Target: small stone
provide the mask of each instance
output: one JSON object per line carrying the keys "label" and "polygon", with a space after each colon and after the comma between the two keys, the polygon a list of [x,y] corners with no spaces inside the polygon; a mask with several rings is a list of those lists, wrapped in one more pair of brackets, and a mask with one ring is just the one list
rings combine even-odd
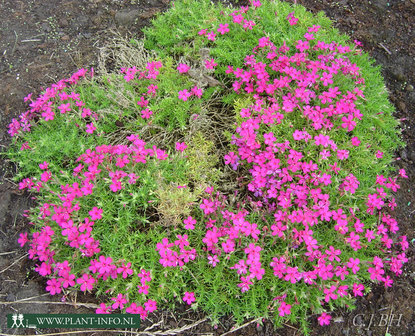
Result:
{"label": "small stone", "polygon": [[115,13],[115,20],[117,24],[125,26],[131,25],[139,16],[140,15],[140,11],[138,10],[122,10]]}
{"label": "small stone", "polygon": [[102,18],[103,14],[102,11],[98,11],[97,15],[93,16],[91,20],[93,24],[97,27],[99,27],[102,23],[103,19]]}
{"label": "small stone", "polygon": [[71,38],[70,37],[69,35],[65,35],[61,37],[61,40],[63,41],[67,41]]}
{"label": "small stone", "polygon": [[403,101],[399,101],[397,104],[398,109],[403,112],[407,111],[406,110],[406,106],[404,102]]}
{"label": "small stone", "polygon": [[12,293],[11,293],[7,295],[6,300],[6,301],[11,302],[15,301],[16,299],[15,295]]}
{"label": "small stone", "polygon": [[406,90],[409,92],[413,92],[414,90],[414,86],[410,84],[408,86],[407,84]]}
{"label": "small stone", "polygon": [[46,22],[44,22],[43,24],[42,22],[41,29],[46,32],[50,32],[52,29],[50,25]]}
{"label": "small stone", "polygon": [[147,10],[139,15],[139,18],[144,20],[152,17],[161,11],[157,8],[151,8]]}
{"label": "small stone", "polygon": [[393,69],[392,70],[392,75],[396,80],[400,82],[404,82],[405,80],[405,76],[404,72],[402,68],[398,66],[397,66]]}
{"label": "small stone", "polygon": [[62,18],[59,22],[59,25],[62,27],[67,27],[68,25],[69,24],[67,19],[66,18]]}

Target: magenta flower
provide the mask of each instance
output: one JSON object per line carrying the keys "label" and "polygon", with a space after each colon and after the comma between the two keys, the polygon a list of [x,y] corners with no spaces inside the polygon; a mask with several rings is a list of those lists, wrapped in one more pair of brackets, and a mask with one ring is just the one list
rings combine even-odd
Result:
{"label": "magenta flower", "polygon": [[282,317],[286,315],[290,315],[291,313],[291,305],[287,304],[286,302],[282,301],[280,307],[278,308],[279,312],[279,316],[283,316]]}
{"label": "magenta flower", "polygon": [[185,228],[185,229],[189,230],[193,230],[195,227],[194,225],[196,224],[196,220],[194,219],[190,216],[189,216],[184,220]]}
{"label": "magenta flower", "polygon": [[205,60],[205,65],[206,69],[213,69],[218,65],[212,57],[211,59],[207,60]]}
{"label": "magenta flower", "polygon": [[177,67],[178,72],[181,73],[185,73],[189,71],[190,69],[191,68],[187,65],[182,63],[180,63]]}
{"label": "magenta flower", "polygon": [[208,39],[208,40],[213,41],[215,41],[216,35],[213,31],[210,32],[206,34],[206,35]]}
{"label": "magenta flower", "polygon": [[62,104],[59,106],[58,107],[59,110],[61,114],[65,114],[67,112],[71,111],[70,104],[71,103],[65,103],[67,104]]}
{"label": "magenta flower", "polygon": [[20,233],[18,241],[19,245],[22,247],[29,241],[28,238],[28,233],[26,232],[22,233]]}
{"label": "magenta flower", "polygon": [[321,326],[328,325],[330,324],[331,316],[328,314],[324,312],[318,317],[318,321]]}
{"label": "magenta flower", "polygon": [[184,300],[187,304],[191,305],[195,300],[195,296],[193,292],[185,292],[185,294],[183,298],[183,302]]}
{"label": "magenta flower", "polygon": [[53,278],[47,281],[47,283],[46,290],[50,292],[51,295],[53,295],[61,293],[62,289],[61,290],[61,285],[60,281],[54,278]]}
{"label": "magenta flower", "polygon": [[191,93],[195,96],[199,98],[201,98],[203,94],[203,90],[199,88],[196,86],[195,86],[191,89]]}
{"label": "magenta flower", "polygon": [[96,129],[95,125],[92,123],[88,123],[90,124],[86,124],[86,133],[93,134]]}
{"label": "magenta flower", "polygon": [[152,111],[147,108],[141,111],[141,118],[145,119],[149,119],[152,116],[153,112],[154,111]]}
{"label": "magenta flower", "polygon": [[117,273],[122,273],[122,276],[124,279],[128,277],[128,276],[133,274],[133,270],[129,267],[131,267],[131,262],[129,262],[129,263],[125,265],[126,264],[122,263],[122,266],[118,268],[117,269]]}
{"label": "magenta flower", "polygon": [[93,288],[93,286],[96,281],[97,280],[90,275],[86,273],[85,273],[81,276],[83,277],[78,278],[76,282],[81,285],[80,288],[83,291],[87,291],[85,290],[91,291]]}
{"label": "magenta flower", "polygon": [[48,168],[48,164],[46,161],[44,162],[40,164],[39,163],[39,168],[43,170],[47,170]]}
{"label": "magenta flower", "polygon": [[90,211],[89,212],[90,217],[91,215],[91,220],[93,220],[93,221],[101,219],[102,217],[103,210],[96,207],[95,207]]}
{"label": "magenta flower", "polygon": [[208,256],[209,264],[211,264],[213,268],[214,267],[218,264],[216,263],[219,263],[219,257],[218,259],[217,255],[212,255],[214,256]]}
{"label": "magenta flower", "polygon": [[186,89],[179,91],[178,96],[178,98],[184,101],[187,101],[188,99],[192,94]]}
{"label": "magenta flower", "polygon": [[149,102],[149,101],[144,98],[144,96],[141,96],[139,101],[137,101],[137,105],[141,107],[147,107],[147,106]]}
{"label": "magenta flower", "polygon": [[219,28],[216,30],[222,35],[223,35],[228,32],[229,32],[229,24],[227,23],[223,24],[219,24]]}
{"label": "magenta flower", "polygon": [[188,147],[185,142],[176,142],[175,147],[176,150],[182,152]]}
{"label": "magenta flower", "polygon": [[157,302],[153,300],[149,299],[148,301],[144,303],[144,304],[146,311],[150,313],[156,310],[157,310]]}
{"label": "magenta flower", "polygon": [[124,294],[119,293],[116,297],[111,298],[112,302],[113,300],[114,302],[111,306],[112,309],[118,309],[116,308],[123,309],[125,303],[126,304],[128,302]]}
{"label": "magenta flower", "polygon": [[110,314],[111,312],[111,308],[110,306],[106,306],[106,304],[104,303],[100,303],[99,307],[96,310],[96,314]]}

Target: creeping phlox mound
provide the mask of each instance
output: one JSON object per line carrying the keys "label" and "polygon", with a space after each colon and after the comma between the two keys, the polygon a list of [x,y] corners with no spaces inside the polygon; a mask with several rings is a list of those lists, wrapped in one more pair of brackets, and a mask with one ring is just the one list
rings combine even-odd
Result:
{"label": "creeping phlox mound", "polygon": [[[9,125],[9,133],[16,140],[8,155],[22,167],[20,188],[36,192],[38,203],[27,215],[34,229],[19,236],[20,245],[29,244],[29,257],[36,261],[36,272],[48,278],[46,291],[66,297],[76,290],[95,292],[104,301],[96,313],[124,312],[138,314],[144,319],[159,306],[173,306],[178,301],[203,310],[215,321],[224,314],[231,313],[240,324],[246,317],[272,317],[277,325],[287,320],[300,324],[306,333],[310,314],[316,314],[321,325],[330,324],[332,310],[339,306],[353,307],[354,299],[370,290],[370,283],[381,283],[390,288],[406,261],[407,238],[398,234],[398,223],[390,213],[397,206],[391,194],[399,189],[398,177],[406,177],[404,169],[395,174],[390,164],[394,151],[401,143],[379,71],[359,48],[359,42],[350,45],[323,16],[313,17],[301,7],[293,8],[284,3],[251,1],[251,6],[238,9],[216,7],[206,1],[178,1],[172,9],[155,20],[145,32],[147,45],[160,55],[141,69],[133,66],[122,69],[121,74],[102,78],[84,69],[48,88],[35,100],[29,94],[30,109]],[[211,135],[206,126],[225,114],[230,124]],[[178,28],[166,35],[166,29],[173,26]]]}

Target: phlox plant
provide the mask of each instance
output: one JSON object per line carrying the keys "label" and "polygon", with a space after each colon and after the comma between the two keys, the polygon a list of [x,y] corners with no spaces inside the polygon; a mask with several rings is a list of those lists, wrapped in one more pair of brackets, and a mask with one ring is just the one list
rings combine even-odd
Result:
{"label": "phlox plant", "polygon": [[[8,154],[21,168],[19,187],[35,193],[38,204],[27,214],[34,230],[19,237],[21,245],[29,244],[29,257],[35,261],[37,273],[48,278],[46,289],[52,295],[68,295],[75,291],[92,291],[102,300],[96,313],[126,312],[139,315],[144,319],[159,308],[184,304],[204,310],[216,324],[223,314],[231,314],[239,325],[246,318],[272,318],[276,326],[288,320],[299,325],[308,334],[310,317],[314,315],[322,326],[329,324],[337,307],[353,308],[355,299],[370,291],[371,283],[380,283],[389,288],[402,272],[409,244],[392,215],[396,205],[393,195],[399,188],[398,178],[406,178],[405,171],[395,172],[391,163],[394,151],[402,144],[379,70],[361,49],[359,42],[350,43],[347,37],[339,34],[322,14],[313,16],[302,7],[275,1],[251,1],[249,6],[233,9],[206,1],[180,0],[145,29],[145,46],[157,52],[157,58],[148,62],[145,68],[129,67],[121,69],[121,74],[102,76],[83,69],[47,89],[37,99],[27,96],[31,109],[8,126],[15,143]],[[213,134],[207,134],[201,116],[207,109],[212,119],[230,120]],[[233,191],[225,187],[226,182],[234,186]]]}

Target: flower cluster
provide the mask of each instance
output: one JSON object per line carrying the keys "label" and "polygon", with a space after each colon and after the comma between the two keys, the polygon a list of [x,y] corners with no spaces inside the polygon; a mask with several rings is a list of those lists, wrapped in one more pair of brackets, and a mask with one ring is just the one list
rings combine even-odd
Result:
{"label": "flower cluster", "polygon": [[79,83],[82,78],[93,77],[94,73],[93,69],[89,72],[85,69],[80,69],[67,79],[63,79],[45,90],[36,100],[32,100],[32,93],[24,98],[25,102],[30,101],[30,109],[19,116],[19,120],[13,118],[9,125],[8,133],[13,137],[18,135],[23,132],[30,132],[34,119],[40,115],[46,121],[53,120],[56,113],[64,114],[76,109],[76,110],[85,120],[85,124],[90,120],[90,124],[86,124],[86,133],[93,133],[94,129],[93,121],[99,117],[94,112],[89,109],[84,107],[85,103],[80,98],[79,94],[72,92],[69,94],[64,90]]}

